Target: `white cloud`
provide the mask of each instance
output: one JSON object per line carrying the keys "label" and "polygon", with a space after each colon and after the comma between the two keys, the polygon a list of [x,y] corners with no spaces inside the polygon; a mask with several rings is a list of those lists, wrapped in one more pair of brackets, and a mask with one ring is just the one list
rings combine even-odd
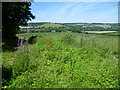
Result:
{"label": "white cloud", "polygon": [[56,12],[54,12],[54,16],[59,16],[60,17],[61,16],[62,18],[63,14],[64,16],[66,12],[67,14],[68,9],[69,9],[76,6],[78,3],[72,3],[74,4],[69,4],[62,7],[61,6],[59,10],[56,10]]}
{"label": "white cloud", "polygon": [[[113,9],[109,9],[109,10],[98,13],[84,16],[83,16],[77,21],[88,22],[113,22],[117,23],[118,21],[118,16],[117,9],[115,8],[111,8]],[[111,15],[114,14],[116,15]]]}
{"label": "white cloud", "polygon": [[60,21],[64,21],[64,18],[66,14],[69,14],[67,13],[68,9],[69,9],[76,6],[78,3],[74,3],[70,4],[72,3],[68,4],[64,3],[66,5],[62,5],[61,7],[56,6],[58,7],[55,6],[51,7],[50,6],[48,10],[41,11],[43,10],[38,11],[36,15],[36,19],[34,20],[40,20],[43,21],[41,20],[47,21],[48,20],[52,22],[52,21],[56,22]]}
{"label": "white cloud", "polygon": [[[117,22],[118,16],[118,10],[117,6],[113,7],[112,7],[108,5],[108,8],[103,9],[105,8],[103,7],[107,4],[104,5],[99,3],[95,3],[83,2],[79,4],[78,2],[70,4],[68,2],[67,4],[65,3],[60,7],[56,5],[54,6],[53,4],[53,7],[50,7],[46,10],[41,11],[43,10],[41,10],[37,12],[36,16],[37,18],[31,22],[35,22],[39,20],[46,22]],[[97,11],[98,9],[99,11],[99,12]]]}
{"label": "white cloud", "polygon": [[76,15],[80,13],[81,13],[81,14],[86,12],[91,9],[93,9],[94,6],[99,5],[99,3],[94,3],[90,4],[92,3],[86,3],[86,2],[82,4],[80,5],[81,6],[77,5],[74,7],[73,8],[71,11],[71,15],[70,13],[71,17],[77,16]]}

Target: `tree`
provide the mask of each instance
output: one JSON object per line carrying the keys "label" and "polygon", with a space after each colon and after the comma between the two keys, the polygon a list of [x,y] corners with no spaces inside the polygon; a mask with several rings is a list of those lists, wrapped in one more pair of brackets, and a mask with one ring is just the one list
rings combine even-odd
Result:
{"label": "tree", "polygon": [[26,23],[30,20],[34,19],[36,17],[31,13],[30,9],[31,11],[30,5],[31,7],[31,2],[18,2],[20,3],[16,2],[3,2],[2,5],[2,27],[3,25],[2,31],[3,39],[13,39],[15,38],[15,34],[18,33],[19,27],[19,26],[23,25],[24,26],[28,24]]}

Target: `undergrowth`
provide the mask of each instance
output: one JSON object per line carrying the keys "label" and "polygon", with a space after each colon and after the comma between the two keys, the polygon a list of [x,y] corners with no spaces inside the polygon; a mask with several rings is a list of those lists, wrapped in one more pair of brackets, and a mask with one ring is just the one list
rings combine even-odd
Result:
{"label": "undergrowth", "polygon": [[2,56],[2,60],[3,64],[2,63],[3,71],[3,80],[2,84],[8,86],[8,88],[117,88],[119,87],[118,82],[118,47],[118,43],[116,39],[112,38],[107,39],[97,38],[94,36],[89,36],[89,37],[85,35],[81,36],[75,36],[74,34],[70,33],[66,33],[59,36],[52,36],[46,35],[41,37],[37,37],[36,39],[36,43],[32,45],[27,45],[24,47],[24,51],[22,52],[21,48],[18,47],[18,50],[13,52],[3,52]]}

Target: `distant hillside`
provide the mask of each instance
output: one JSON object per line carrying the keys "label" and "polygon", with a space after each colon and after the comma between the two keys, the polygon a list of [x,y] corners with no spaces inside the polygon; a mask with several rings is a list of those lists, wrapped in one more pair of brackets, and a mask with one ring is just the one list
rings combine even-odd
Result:
{"label": "distant hillside", "polygon": [[59,24],[52,23],[48,23],[41,25],[35,27],[37,28],[42,27],[47,28],[52,27],[53,28],[62,27],[66,27],[66,26]]}
{"label": "distant hillside", "polygon": [[46,24],[47,23],[51,23],[49,22],[33,22],[28,24],[30,25],[28,26],[36,26]]}

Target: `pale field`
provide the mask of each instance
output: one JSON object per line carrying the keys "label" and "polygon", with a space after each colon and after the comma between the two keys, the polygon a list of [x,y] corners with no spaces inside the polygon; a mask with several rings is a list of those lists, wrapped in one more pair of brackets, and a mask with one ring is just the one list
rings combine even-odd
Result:
{"label": "pale field", "polygon": [[86,31],[84,32],[93,33],[109,33],[118,32],[116,31]]}

